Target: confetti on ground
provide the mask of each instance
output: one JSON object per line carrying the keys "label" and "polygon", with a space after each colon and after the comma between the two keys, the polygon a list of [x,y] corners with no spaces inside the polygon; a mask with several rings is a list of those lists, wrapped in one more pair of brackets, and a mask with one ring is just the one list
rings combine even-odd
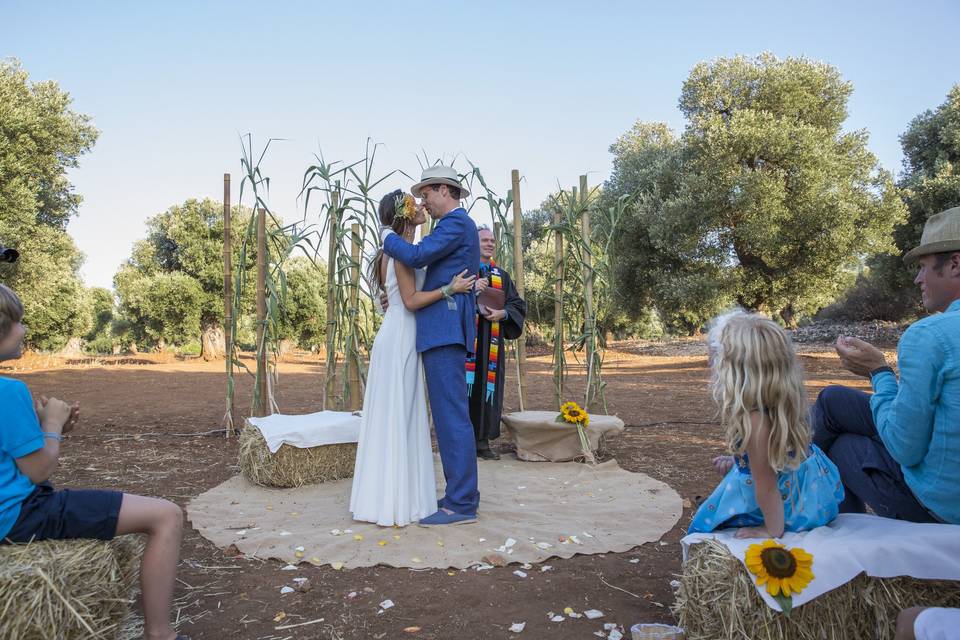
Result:
{"label": "confetti on ground", "polygon": [[287,571],[293,571],[297,570],[297,567],[291,564],[289,564],[285,566],[280,570]]}
{"label": "confetti on ground", "polygon": [[362,541],[364,538],[362,534],[355,534],[352,538],[356,541]]}
{"label": "confetti on ground", "polygon": [[548,571],[553,570],[553,567],[549,565],[545,565],[541,567],[541,572],[545,572]]}
{"label": "confetti on ground", "polygon": [[382,547],[386,546],[388,542],[385,540],[381,540],[377,542],[379,546]]}
{"label": "confetti on ground", "polygon": [[404,633],[416,633],[420,631],[421,631],[421,627],[417,626],[411,626],[403,629]]}
{"label": "confetti on ground", "polygon": [[334,562],[330,564],[332,568],[337,571],[341,570],[344,566],[345,565],[341,562]]}
{"label": "confetti on ground", "polygon": [[522,622],[520,623],[513,623],[509,629],[510,632],[515,633],[520,633],[524,630],[526,622]]}
{"label": "confetti on ground", "polygon": [[632,564],[638,564],[640,561],[640,559],[636,558],[635,559],[631,559],[629,562]]}
{"label": "confetti on ground", "polygon": [[519,570],[517,570],[513,572],[513,574],[521,578],[526,578],[528,574],[524,572]]}
{"label": "confetti on ground", "polygon": [[319,564],[322,562],[320,558],[316,556],[314,556],[310,558],[310,562],[313,564]]}
{"label": "confetti on ground", "polygon": [[274,622],[279,622],[283,620],[286,616],[285,612],[279,610],[273,619]]}
{"label": "confetti on ground", "polygon": [[552,622],[562,622],[566,619],[563,616],[559,615],[555,615],[550,618],[551,623]]}
{"label": "confetti on ground", "polygon": [[584,611],[584,615],[591,620],[604,617],[603,611],[592,609],[590,610]]}
{"label": "confetti on ground", "polygon": [[284,530],[279,533],[280,536],[284,536],[283,537],[292,535],[291,532],[287,531]]}
{"label": "confetti on ground", "polygon": [[304,553],[303,551],[296,551],[294,555],[295,555],[296,558],[301,559],[303,558],[305,554]]}
{"label": "confetti on ground", "polygon": [[540,542],[536,543],[536,545],[539,549],[544,550],[551,548],[552,548],[553,545],[549,543],[545,542]]}
{"label": "confetti on ground", "polygon": [[525,570],[529,570],[532,569],[532,565],[528,563],[525,563],[521,565],[521,568]]}
{"label": "confetti on ground", "polygon": [[281,595],[289,594],[294,592],[294,588],[287,586],[283,586],[280,590]]}

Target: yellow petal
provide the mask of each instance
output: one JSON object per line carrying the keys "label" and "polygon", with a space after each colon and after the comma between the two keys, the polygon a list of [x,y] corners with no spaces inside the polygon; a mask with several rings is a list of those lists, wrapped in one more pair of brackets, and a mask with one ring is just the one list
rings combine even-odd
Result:
{"label": "yellow petal", "polygon": [[781,591],[781,579],[774,577],[770,577],[766,584],[766,588],[769,595],[774,596],[778,595]]}
{"label": "yellow petal", "polygon": [[301,551],[296,551],[294,555],[295,555],[296,558],[303,558],[305,554]]}
{"label": "yellow petal", "polygon": [[353,537],[354,540],[358,541],[362,541],[364,538],[362,534],[355,534]]}
{"label": "yellow petal", "polygon": [[379,542],[378,540],[378,545],[382,547],[386,546],[387,542],[386,540],[380,540]]}
{"label": "yellow petal", "polygon": [[331,564],[331,566],[334,570],[338,571],[342,569],[344,565],[342,562],[335,562]]}

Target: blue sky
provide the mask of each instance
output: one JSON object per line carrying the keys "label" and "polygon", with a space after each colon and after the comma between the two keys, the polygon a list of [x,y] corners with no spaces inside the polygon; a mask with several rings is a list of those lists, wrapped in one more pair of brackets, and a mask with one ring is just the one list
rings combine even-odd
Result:
{"label": "blue sky", "polygon": [[521,170],[523,207],[533,207],[559,185],[572,185],[583,172],[596,184],[610,172],[609,145],[637,120],[664,121],[679,131],[684,123],[676,105],[683,81],[697,61],[770,51],[781,57],[801,55],[834,64],[854,86],[847,129],[868,129],[871,149],[886,168],[899,172],[901,159],[898,137],[915,115],[942,103],[949,88],[960,80],[959,1],[901,2],[577,2],[189,2],[141,3],[0,1],[0,57],[18,57],[33,80],[55,79],[73,97],[75,110],[91,115],[102,136],[71,177],[84,202],[68,229],[88,258],[82,272],[89,285],[107,286],[134,241],[144,236],[144,220],[189,197],[222,197],[222,173],[231,172],[239,183],[240,133],[252,133],[257,145],[274,136],[289,139],[272,147],[262,169],[272,178],[272,206],[290,220],[303,214],[295,199],[305,169],[320,148],[328,159],[358,160],[368,137],[382,144],[377,165],[383,173],[396,167],[416,176],[421,149],[433,157],[463,155],[479,166],[496,189],[505,191],[511,168]]}

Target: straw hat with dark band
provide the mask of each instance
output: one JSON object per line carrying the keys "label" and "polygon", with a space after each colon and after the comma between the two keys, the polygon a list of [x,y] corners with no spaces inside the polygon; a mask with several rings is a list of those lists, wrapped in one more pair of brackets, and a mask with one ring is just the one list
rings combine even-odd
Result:
{"label": "straw hat with dark band", "polygon": [[944,252],[960,251],[960,207],[955,207],[929,217],[924,226],[920,245],[908,252],[904,257],[904,262],[911,267],[921,256]]}
{"label": "straw hat with dark band", "polygon": [[416,197],[421,197],[421,189],[429,185],[440,184],[456,187],[460,189],[461,198],[471,195],[469,190],[460,183],[459,177],[455,169],[446,166],[438,165],[426,169],[422,172],[421,181],[411,187],[411,193]]}

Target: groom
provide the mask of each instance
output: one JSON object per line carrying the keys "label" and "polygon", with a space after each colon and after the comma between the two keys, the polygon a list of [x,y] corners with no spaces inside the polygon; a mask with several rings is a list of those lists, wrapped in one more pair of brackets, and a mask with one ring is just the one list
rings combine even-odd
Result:
{"label": "groom", "polygon": [[[449,296],[416,312],[417,327],[416,346],[422,357],[431,407],[446,483],[445,497],[438,502],[439,511],[419,521],[422,526],[475,523],[479,502],[475,440],[469,412],[464,363],[475,342],[476,322],[475,296],[470,293]],[[443,288],[460,272],[475,273],[481,260],[476,225],[460,205],[460,199],[470,194],[461,184],[454,168],[435,166],[423,171],[421,181],[411,188],[412,195],[419,198],[436,224],[433,231],[417,245],[411,245],[387,227],[381,231],[385,253],[402,263],[414,268],[427,267],[423,290]]]}

